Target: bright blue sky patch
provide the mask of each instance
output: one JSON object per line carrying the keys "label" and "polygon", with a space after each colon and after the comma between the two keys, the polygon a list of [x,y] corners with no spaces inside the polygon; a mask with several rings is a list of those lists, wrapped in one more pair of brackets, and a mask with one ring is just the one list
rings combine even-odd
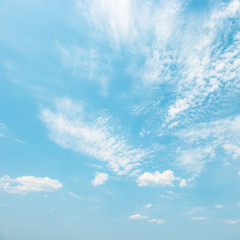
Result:
{"label": "bright blue sky patch", "polygon": [[0,110],[0,240],[99,239],[137,239],[200,240],[204,239],[219,240],[239,240],[240,232],[240,39],[240,1],[196,1],[89,0],[63,1],[9,1],[3,0],[0,9]]}

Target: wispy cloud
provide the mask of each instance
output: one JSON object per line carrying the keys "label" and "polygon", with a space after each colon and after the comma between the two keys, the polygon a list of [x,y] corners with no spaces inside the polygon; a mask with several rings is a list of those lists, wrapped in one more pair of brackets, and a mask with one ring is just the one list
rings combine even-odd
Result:
{"label": "wispy cloud", "polygon": [[213,161],[219,161],[218,155],[220,151],[222,155],[223,154],[227,155],[229,165],[231,163],[231,159],[234,160],[238,159],[240,156],[240,147],[239,143],[240,139],[240,116],[231,117],[220,119],[220,120],[197,124],[193,127],[187,128],[182,130],[178,130],[176,134],[182,142],[182,148],[177,149],[176,154],[176,158],[175,165],[184,170],[189,174],[195,177],[199,176],[204,169],[208,162]]}
{"label": "wispy cloud", "polygon": [[148,216],[144,216],[139,214],[137,214],[129,216],[129,219],[134,220],[139,220],[148,219]]}
{"label": "wispy cloud", "polygon": [[[149,5],[148,9],[154,22],[158,23],[152,33],[151,38],[144,46],[142,55],[145,61],[141,76],[138,77],[144,81],[144,85],[138,84],[139,88],[145,89],[151,85],[156,86],[146,99],[146,91],[138,91],[145,96],[142,103],[137,102],[133,109],[133,113],[139,114],[141,112],[145,113],[148,120],[155,124],[155,128],[161,128],[185,125],[206,114],[214,109],[219,108],[218,114],[220,114],[222,105],[231,107],[230,99],[236,98],[240,92],[240,81],[239,77],[240,69],[240,63],[239,59],[240,53],[240,34],[238,24],[240,14],[239,1],[234,1],[213,5],[206,15],[194,16],[194,21],[190,21],[191,15],[189,15],[187,3],[183,1],[171,1],[164,4],[161,2],[154,12]],[[160,120],[152,121],[153,117]]]}
{"label": "wispy cloud", "polygon": [[95,82],[100,85],[101,89],[100,93],[106,97],[109,80],[109,76],[111,72],[111,63],[110,58],[106,54],[102,56],[97,49],[92,48],[88,49],[81,47],[77,45],[64,46],[57,42],[56,46],[61,56],[63,66],[69,69],[75,77],[79,79],[79,81],[83,81],[87,80]]}
{"label": "wispy cloud", "polygon": [[192,220],[197,220],[201,221],[204,220],[208,220],[210,218],[206,217],[191,217]]}
{"label": "wispy cloud", "polygon": [[205,210],[205,208],[203,207],[196,207],[196,208],[189,210],[184,213],[186,215],[190,215],[198,212],[201,211]]}
{"label": "wispy cloud", "polygon": [[83,200],[81,199],[83,198],[78,195],[71,192],[69,192],[68,195],[71,196],[76,199],[81,200]]}
{"label": "wispy cloud", "polygon": [[0,137],[5,137],[5,133],[8,129],[6,125],[4,123],[0,122]]}
{"label": "wispy cloud", "polygon": [[129,219],[134,220],[144,220],[148,219],[148,222],[152,223],[163,224],[167,222],[163,219],[150,218],[147,216],[142,215],[138,214],[133,215],[129,216]]}
{"label": "wispy cloud", "polygon": [[149,222],[152,223],[162,224],[166,223],[166,221],[162,219],[158,219],[152,218],[154,219],[149,219]]}
{"label": "wispy cloud", "polygon": [[[208,158],[206,157],[211,157],[214,153],[213,149],[210,147],[203,147],[203,148],[184,150],[182,150],[179,152],[175,162],[176,166],[177,166],[182,169],[189,174],[190,174],[194,177],[197,177],[203,170]],[[180,182],[181,186],[181,187],[185,186],[187,182],[184,179]]]}
{"label": "wispy cloud", "polygon": [[240,223],[240,221],[236,219],[237,220],[233,220],[229,219],[228,220],[224,220],[226,224],[236,224]]}
{"label": "wispy cloud", "polygon": [[132,11],[133,5],[135,1],[124,0],[120,1],[114,0],[110,1],[104,0],[100,0],[80,1],[76,0],[76,5],[81,16],[83,15],[87,21],[90,26],[95,27],[95,31],[100,35],[105,35],[111,40],[110,43],[116,47],[118,47],[120,43],[125,42],[135,34],[135,29],[133,25],[134,19],[134,14]]}
{"label": "wispy cloud", "polygon": [[26,194],[30,192],[38,192],[43,191],[52,192],[62,188],[63,185],[57,180],[51,179],[47,177],[43,177],[25,176],[15,178],[11,178],[7,175],[6,175],[1,178],[0,179],[0,190],[6,191],[6,192],[14,194]]}
{"label": "wispy cloud", "polygon": [[224,207],[223,205],[219,204],[218,204],[214,206],[215,208],[220,209]]}
{"label": "wispy cloud", "polygon": [[101,185],[105,183],[108,179],[108,174],[104,173],[97,173],[95,177],[92,181],[92,185],[95,186]]}
{"label": "wispy cloud", "polygon": [[[183,67],[180,69],[179,73],[182,77],[178,84],[177,93],[178,96],[174,104],[170,106],[168,111],[169,119],[173,119],[178,115],[189,109],[195,108],[202,105],[203,102],[208,98],[212,98],[214,92],[218,92],[219,95],[222,95],[221,90],[223,88],[228,91],[229,86],[234,87],[237,94],[239,87],[239,79],[240,63],[238,59],[240,54],[239,41],[239,32],[235,31],[233,38],[228,47],[224,46],[223,39],[232,34],[232,28],[228,29],[230,18],[238,20],[239,22],[239,15],[240,9],[239,1],[233,1],[224,6],[213,10],[208,21],[207,20],[199,36],[199,40],[190,50],[184,49],[181,54],[188,55],[185,59],[180,54],[179,58],[180,62],[177,64],[182,64]],[[234,22],[232,22],[232,26],[234,29]]]}
{"label": "wispy cloud", "polygon": [[152,207],[152,203],[149,203],[149,204],[142,206],[145,208],[151,208]]}
{"label": "wispy cloud", "polygon": [[48,126],[50,138],[62,147],[73,150],[107,163],[110,168],[117,174],[125,174],[138,166],[143,159],[147,156],[148,151],[140,148],[136,148],[129,144],[125,136],[119,134],[114,126],[110,121],[110,117],[103,115],[88,113],[84,109],[83,104],[75,102],[67,98],[62,98],[55,101],[57,108],[55,112],[47,109],[41,110],[41,119]]}

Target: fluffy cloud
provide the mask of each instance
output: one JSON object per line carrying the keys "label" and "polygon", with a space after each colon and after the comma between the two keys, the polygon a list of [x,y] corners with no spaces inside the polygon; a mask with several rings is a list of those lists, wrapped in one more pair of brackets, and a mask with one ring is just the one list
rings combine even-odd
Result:
{"label": "fluffy cloud", "polygon": [[47,177],[43,177],[43,178],[39,177],[29,176],[24,176],[15,178],[11,178],[7,175],[3,176],[5,177],[0,178],[0,189],[9,193],[16,194],[25,194],[31,192],[38,192],[43,191],[52,192],[62,188],[63,185],[57,180],[51,179]]}
{"label": "fluffy cloud", "polygon": [[148,219],[148,216],[143,216],[139,214],[137,214],[129,216],[129,219],[134,220],[139,220]]}
{"label": "fluffy cloud", "polygon": [[185,179],[181,179],[180,183],[179,184],[180,187],[186,187],[187,185],[187,180]]}
{"label": "fluffy cloud", "polygon": [[92,181],[92,185],[95,186],[104,184],[108,179],[108,174],[104,173],[97,173],[95,177]]}
{"label": "fluffy cloud", "polygon": [[149,151],[138,148],[136,148],[129,144],[126,138],[117,132],[115,127],[110,122],[110,117],[101,115],[94,117],[94,114],[87,114],[84,110],[83,104],[74,102],[67,98],[63,98],[61,99],[56,99],[57,112],[46,109],[42,110],[41,114],[41,118],[48,128],[50,133],[49,134],[51,139],[61,146],[65,148],[73,150],[107,163],[110,168],[117,174],[125,174],[140,164]]}
{"label": "fluffy cloud", "polygon": [[156,171],[153,173],[145,172],[145,173],[139,176],[137,180],[138,186],[158,185],[161,185],[166,186],[166,185],[170,186],[174,186],[173,183],[174,180],[179,180],[179,178],[175,177],[173,171],[169,170],[167,170],[162,173],[158,172],[160,171]]}

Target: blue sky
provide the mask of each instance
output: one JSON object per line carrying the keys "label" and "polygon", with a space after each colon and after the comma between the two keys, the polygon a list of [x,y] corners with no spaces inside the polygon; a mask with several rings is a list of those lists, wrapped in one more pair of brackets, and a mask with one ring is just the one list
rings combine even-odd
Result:
{"label": "blue sky", "polygon": [[0,240],[85,239],[178,240],[206,239],[217,240],[238,240],[240,235],[240,61],[240,1],[177,0],[163,1],[111,0],[39,1],[35,0],[11,1],[2,0],[0,10],[0,130]]}

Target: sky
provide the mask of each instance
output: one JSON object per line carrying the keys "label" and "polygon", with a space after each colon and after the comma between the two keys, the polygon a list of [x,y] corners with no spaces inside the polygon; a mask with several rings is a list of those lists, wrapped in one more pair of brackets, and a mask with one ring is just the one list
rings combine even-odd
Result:
{"label": "sky", "polygon": [[50,240],[54,239],[119,240],[193,240],[211,239],[216,240],[239,240],[240,232],[240,0],[234,0],[151,0],[54,0],[50,1],[26,0],[2,0],[0,8],[0,213],[0,240]]}

